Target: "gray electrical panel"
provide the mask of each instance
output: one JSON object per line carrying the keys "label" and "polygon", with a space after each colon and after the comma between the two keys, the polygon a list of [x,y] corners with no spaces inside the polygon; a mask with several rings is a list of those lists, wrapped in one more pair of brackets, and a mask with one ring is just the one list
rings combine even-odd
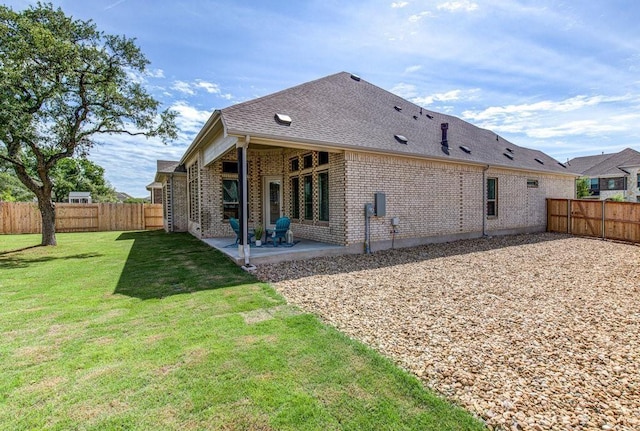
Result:
{"label": "gray electrical panel", "polygon": [[375,195],[375,213],[377,217],[382,217],[386,216],[386,197],[384,193],[380,192],[376,192]]}

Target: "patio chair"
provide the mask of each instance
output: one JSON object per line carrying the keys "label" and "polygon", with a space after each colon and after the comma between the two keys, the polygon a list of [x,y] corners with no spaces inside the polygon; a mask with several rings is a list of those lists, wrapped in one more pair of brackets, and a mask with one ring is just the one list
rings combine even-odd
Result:
{"label": "patio chair", "polygon": [[270,239],[275,247],[277,246],[276,239],[278,239],[278,243],[281,243],[284,238],[286,242],[286,233],[289,229],[290,225],[290,219],[287,217],[282,217],[277,220],[273,229],[266,229],[266,235],[265,246]]}
{"label": "patio chair", "polygon": [[[240,241],[241,235],[240,231],[239,222],[238,220],[232,217],[229,218],[229,223],[231,227],[236,235],[236,239],[235,244],[238,244]],[[250,243],[254,240],[251,239],[256,235],[253,232],[249,231],[248,232],[247,242]]]}

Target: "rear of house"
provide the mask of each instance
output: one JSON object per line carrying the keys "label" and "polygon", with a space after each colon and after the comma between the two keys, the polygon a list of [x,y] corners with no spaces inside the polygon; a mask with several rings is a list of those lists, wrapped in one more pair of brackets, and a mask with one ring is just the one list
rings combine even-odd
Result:
{"label": "rear of house", "polygon": [[[165,226],[168,231],[186,230],[200,238],[234,236],[227,219],[244,217],[248,226],[273,226],[280,216],[289,216],[294,237],[344,246],[346,252],[361,252],[366,239],[373,250],[497,234],[542,231],[546,226],[546,197],[573,198],[576,174],[542,152],[517,146],[488,130],[481,129],[455,117],[427,110],[348,73],[340,73],[214,112],[181,159],[159,169],[155,181],[162,184]],[[241,178],[246,178],[246,212],[242,212]],[[364,212],[368,203],[373,208],[369,218]]]}

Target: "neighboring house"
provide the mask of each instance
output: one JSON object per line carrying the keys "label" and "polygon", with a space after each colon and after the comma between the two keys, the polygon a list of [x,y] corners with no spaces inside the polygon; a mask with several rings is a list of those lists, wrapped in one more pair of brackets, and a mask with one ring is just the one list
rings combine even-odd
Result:
{"label": "neighboring house", "polygon": [[250,227],[260,224],[271,227],[280,216],[289,216],[294,237],[341,245],[349,252],[362,252],[365,239],[365,203],[378,204],[377,211],[369,221],[371,246],[373,250],[497,234],[542,231],[546,228],[546,198],[574,198],[575,175],[560,163],[542,152],[518,146],[487,130],[481,129],[455,117],[427,110],[348,73],[339,73],[270,95],[214,111],[179,162],[166,167],[159,162],[156,178],[165,191],[165,228],[178,231],[175,219],[178,213],[185,215],[189,222],[183,228],[200,238],[233,236],[228,217],[242,217],[239,210],[243,199],[240,179],[246,173],[248,194],[246,222]]}
{"label": "neighboring house", "polygon": [[572,159],[567,162],[568,169],[584,177],[589,178],[591,197],[597,199],[605,200],[616,195],[623,195],[626,201],[640,202],[640,152],[627,148],[617,153],[580,157]]}
{"label": "neighboring house", "polygon": [[120,203],[127,201],[131,199],[135,199],[132,196],[124,192],[117,192],[117,190],[115,194],[116,198],[116,201]]}
{"label": "neighboring house", "polygon": [[157,169],[154,184],[160,184],[161,196],[161,201],[163,204],[163,223],[165,231],[170,232],[186,232],[188,229],[187,208],[188,204],[188,199],[186,186],[187,182],[186,177],[186,171],[183,164],[178,161],[171,161],[157,160]]}
{"label": "neighboring house", "polygon": [[92,203],[91,193],[89,192],[88,192],[73,191],[69,193],[68,200],[69,203],[82,203],[84,204],[88,203]]}

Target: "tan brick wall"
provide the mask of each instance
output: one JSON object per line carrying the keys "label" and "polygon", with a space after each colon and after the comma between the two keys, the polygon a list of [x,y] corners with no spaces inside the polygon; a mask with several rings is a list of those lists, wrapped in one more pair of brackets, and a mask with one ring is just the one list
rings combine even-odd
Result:
{"label": "tan brick wall", "polygon": [[[488,218],[486,224],[487,232],[524,228],[545,229],[547,215],[546,208],[546,198],[574,198],[575,179],[571,177],[564,177],[532,172],[523,172],[492,168],[487,171],[487,177],[493,177],[498,178],[498,218]],[[527,187],[527,180],[538,180],[538,188]]]}
{"label": "tan brick wall", "polygon": [[[374,203],[374,194],[379,191],[386,194],[386,216],[371,218],[371,242],[411,239],[423,237],[480,235],[485,214],[483,191],[483,167],[398,157],[349,152],[345,156],[345,175],[347,195],[346,224],[347,246],[364,242],[365,230],[364,207],[366,203]],[[546,197],[573,197],[574,178],[494,169],[489,169],[486,176],[498,178],[498,218],[486,220],[486,231],[525,229],[544,229],[546,222]],[[393,239],[391,217],[399,217],[400,222]],[[538,179],[538,189],[527,188],[527,179]]]}
{"label": "tan brick wall", "polygon": [[[166,177],[162,184],[163,200],[163,223],[165,231],[178,232],[186,232],[188,229],[188,211],[187,184],[186,175],[182,174],[175,174],[172,176]],[[172,217],[173,223],[170,227],[168,217]]]}

